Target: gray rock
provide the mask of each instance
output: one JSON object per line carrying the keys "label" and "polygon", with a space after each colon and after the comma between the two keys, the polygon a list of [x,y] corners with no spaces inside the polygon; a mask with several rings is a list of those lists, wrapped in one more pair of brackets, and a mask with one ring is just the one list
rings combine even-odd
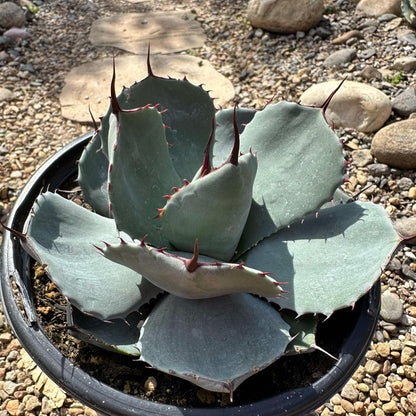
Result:
{"label": "gray rock", "polygon": [[17,42],[27,39],[30,37],[29,33],[23,28],[12,27],[3,33],[3,36],[5,36]]}
{"label": "gray rock", "polygon": [[416,126],[416,119],[409,119],[390,124],[377,132],[373,138],[371,145],[371,151],[373,155],[379,162],[387,164],[390,166],[402,169],[412,169],[416,168],[416,138],[415,134]]}
{"label": "gray rock", "polygon": [[405,238],[408,237],[414,236],[413,238],[409,239],[406,240],[406,243],[416,245],[416,217],[403,217],[395,221],[394,226],[398,233]]}
{"label": "gray rock", "polygon": [[393,323],[399,323],[403,314],[403,305],[398,295],[387,290],[381,295],[381,306],[380,315],[382,319],[388,322]]}
{"label": "gray rock", "polygon": [[16,4],[8,1],[0,4],[0,27],[7,29],[14,27],[22,27],[26,24],[26,20],[25,15],[23,9]]}
{"label": "gray rock", "polygon": [[401,270],[401,264],[400,260],[399,260],[395,257],[391,259],[391,260],[388,264],[386,268],[388,270],[393,271],[397,271]]}
{"label": "gray rock", "polygon": [[416,112],[416,89],[413,87],[409,87],[395,98],[392,102],[392,106],[394,111],[398,114],[405,117],[409,116],[411,113]]}
{"label": "gray rock", "polygon": [[335,52],[330,55],[325,59],[324,64],[326,66],[335,66],[340,65],[351,62],[356,56],[356,51],[357,50],[348,48],[349,49],[343,49]]}
{"label": "gray rock", "polygon": [[376,0],[378,1],[370,0],[361,0],[358,4],[356,10],[369,16],[381,16],[385,14],[393,14],[397,16],[401,15],[401,0]]}
{"label": "gray rock", "polygon": [[382,80],[383,78],[383,76],[381,72],[375,68],[371,66],[367,65],[360,73],[360,74],[364,79],[371,80],[375,79]]}
{"label": "gray rock", "polygon": [[377,20],[382,23],[389,22],[394,19],[397,18],[397,15],[391,13],[387,13],[378,17]]}
{"label": "gray rock", "polygon": [[359,55],[360,58],[364,59],[368,59],[373,56],[376,55],[376,50],[373,48],[370,48],[363,50]]}
{"label": "gray rock", "polygon": [[352,151],[352,155],[353,163],[358,167],[364,167],[368,165],[373,162],[373,158],[369,149],[360,149]]}
{"label": "gray rock", "polygon": [[411,45],[416,46],[416,37],[414,33],[406,33],[400,36],[399,35],[399,40],[404,41],[405,41]]}
{"label": "gray rock", "polygon": [[[63,117],[82,122],[91,122],[88,110],[89,104],[94,115],[103,115],[109,106],[108,93],[112,75],[112,59],[108,58],[84,64],[72,69],[65,78],[65,85],[60,96],[60,101]],[[165,55],[160,54],[151,56],[151,64],[153,72],[158,76],[165,77],[169,76],[181,79],[186,76],[189,81],[197,85],[203,84],[205,89],[211,91],[210,95],[215,98],[215,104],[222,106],[234,98],[234,89],[232,83],[217,71],[208,61],[190,55]],[[129,56],[117,57],[116,61],[117,83],[117,93],[123,86],[130,86],[136,81],[147,76],[146,57]]]}
{"label": "gray rock", "polygon": [[13,92],[5,88],[0,87],[0,102],[4,101],[8,101],[12,100],[14,96]]}
{"label": "gray rock", "polygon": [[96,20],[92,25],[89,38],[92,44],[102,46],[112,46],[137,54],[147,54],[148,46],[150,41],[152,54],[163,53],[171,53],[193,48],[203,47],[206,38],[200,25],[194,18],[192,13],[184,11],[172,11],[170,12],[126,13],[116,14]]}
{"label": "gray rock", "polygon": [[416,273],[412,270],[408,264],[403,264],[402,268],[402,273],[407,277],[415,281],[416,281]]}
{"label": "gray rock", "polygon": [[388,176],[390,173],[390,168],[388,165],[380,163],[373,163],[375,164],[371,164],[367,165],[368,172],[373,176],[377,177]]}
{"label": "gray rock", "polygon": [[402,177],[396,182],[400,190],[406,191],[410,189],[414,184],[413,180],[407,177]]}
{"label": "gray rock", "polygon": [[[331,101],[326,112],[327,119],[330,124],[334,123],[335,127],[341,127],[352,128],[364,132],[372,132],[378,130],[385,122],[389,117],[391,113],[391,103],[388,97],[384,93],[369,85],[353,81],[345,81],[339,90],[334,96]],[[323,83],[315,84],[304,92],[300,98],[302,104],[320,106],[339,85],[341,81],[332,80]]]}
{"label": "gray rock", "polygon": [[393,68],[394,69],[400,71],[409,72],[413,72],[416,68],[416,57],[406,56],[408,57],[402,57],[398,58],[394,61]]}
{"label": "gray rock", "polygon": [[314,27],[319,23],[323,13],[323,0],[297,0],[296,2],[292,0],[250,0],[247,11],[247,15],[248,19],[254,27],[258,27],[272,32],[283,33],[295,33],[299,31],[305,32]]}

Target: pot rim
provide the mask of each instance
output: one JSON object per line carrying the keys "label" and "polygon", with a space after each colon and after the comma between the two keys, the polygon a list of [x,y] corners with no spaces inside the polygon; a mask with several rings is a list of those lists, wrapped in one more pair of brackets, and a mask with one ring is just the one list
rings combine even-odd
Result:
{"label": "pot rim", "polygon": [[[328,373],[308,387],[299,388],[249,404],[222,408],[184,408],[140,399],[117,390],[91,376],[62,355],[45,334],[38,321],[29,294],[28,270],[29,256],[21,247],[19,242],[10,232],[5,230],[3,236],[1,255],[1,299],[5,315],[20,343],[41,369],[58,385],[75,398],[100,413],[112,416],[144,416],[148,415],[185,416],[207,416],[214,415],[227,416],[240,415],[285,416],[308,415],[341,389],[351,377],[367,351],[377,324],[380,307],[380,282],[378,281],[369,292],[360,299],[355,308],[360,308],[360,313],[354,327],[342,346],[339,359]],[[31,178],[21,192],[13,207],[8,220],[8,227],[21,231],[33,204],[42,189],[48,185],[54,189],[71,177],[76,171],[75,161],[94,133],[88,133],[69,143],[47,160]],[[26,317],[24,317],[16,301],[12,285],[12,278],[17,285]]]}

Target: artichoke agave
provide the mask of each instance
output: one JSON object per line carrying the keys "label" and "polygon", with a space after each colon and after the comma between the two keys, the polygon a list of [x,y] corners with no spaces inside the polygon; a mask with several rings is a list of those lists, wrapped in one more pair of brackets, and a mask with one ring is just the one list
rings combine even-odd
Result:
{"label": "artichoke agave", "polygon": [[[400,240],[383,208],[371,203],[347,202],[338,187],[342,184],[345,165],[340,141],[326,122],[324,115],[328,101],[320,109],[283,101],[268,105],[261,111],[236,107],[217,111],[208,92],[186,80],[156,77],[148,63],[148,77],[115,95],[115,70],[111,86],[111,104],[79,162],[79,182],[85,199],[94,210],[88,210],[54,193],[46,192],[40,195],[26,224],[23,246],[32,256],[46,266],[50,277],[69,302],[69,322],[78,337],[108,349],[137,356],[153,367],[185,379],[212,391],[232,393],[243,381],[293,349],[297,341],[296,351],[305,351],[315,346],[313,334],[317,319],[305,314],[331,314],[336,310],[351,305],[373,285]],[[138,308],[165,292],[144,322],[139,322]],[[280,314],[274,304],[296,313]],[[300,324],[302,329],[298,335],[290,329]]]}

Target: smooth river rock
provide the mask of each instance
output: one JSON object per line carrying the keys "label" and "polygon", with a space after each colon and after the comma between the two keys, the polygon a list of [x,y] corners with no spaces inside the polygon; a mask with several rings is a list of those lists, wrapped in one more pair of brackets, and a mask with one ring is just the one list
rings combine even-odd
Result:
{"label": "smooth river rock", "polygon": [[[362,132],[368,133],[376,131],[382,127],[391,114],[392,105],[388,97],[381,91],[369,85],[353,81],[345,81],[341,87],[332,99],[326,112],[326,116],[327,120],[330,124],[334,123],[335,127],[353,128]],[[323,83],[315,84],[305,91],[300,98],[301,104],[321,106],[334,90],[339,86],[341,81],[335,80],[331,80]]]}
{"label": "smooth river rock", "polygon": [[261,28],[272,32],[283,33],[295,33],[299,31],[305,32],[318,25],[323,13],[323,0],[250,0],[247,11],[248,19],[254,27]]}
{"label": "smooth river rock", "polygon": [[358,4],[356,10],[365,14],[368,16],[380,16],[386,14],[393,14],[397,16],[401,16],[401,0],[361,0]]}
{"label": "smooth river rock", "polygon": [[391,124],[378,131],[373,138],[371,146],[371,152],[378,162],[384,163],[390,166],[403,169],[416,169],[416,119],[409,119],[407,120],[399,121]]}
{"label": "smooth river rock", "polygon": [[[108,58],[84,64],[70,70],[65,79],[65,85],[60,96],[62,115],[67,118],[81,122],[91,122],[88,109],[89,105],[96,118],[104,114],[109,106],[110,86],[112,75],[112,58]],[[151,55],[151,61],[152,71],[156,76],[177,78],[182,79],[186,76],[189,81],[197,85],[203,84],[203,88],[210,91],[210,96],[214,98],[214,105],[219,106],[229,105],[234,96],[234,88],[231,82],[217,71],[209,62],[189,55]],[[123,86],[129,86],[148,75],[145,56],[130,55],[132,56],[116,57],[116,93],[120,93]]]}
{"label": "smooth river rock", "polygon": [[182,11],[173,11],[169,12],[127,13],[116,14],[96,20],[93,24],[91,28],[89,39],[92,44],[102,46],[112,46],[137,54],[147,54],[148,46],[150,42],[152,54],[161,53],[171,53],[194,48],[198,48],[203,46],[206,38],[201,26],[195,19],[195,15],[190,12]]}

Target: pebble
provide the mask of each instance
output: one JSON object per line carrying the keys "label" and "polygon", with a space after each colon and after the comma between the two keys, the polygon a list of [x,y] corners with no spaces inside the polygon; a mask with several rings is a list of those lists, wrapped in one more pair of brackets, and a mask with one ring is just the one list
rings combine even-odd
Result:
{"label": "pebble", "polygon": [[[397,231],[404,237],[416,236],[416,217],[402,217],[404,218],[397,219],[394,224]],[[416,237],[415,237],[405,241],[409,244],[416,244]]]}
{"label": "pebble", "polygon": [[413,86],[405,90],[396,97],[394,99],[392,102],[392,107],[395,112],[401,116],[408,117],[412,113],[416,112],[416,90]]}
{"label": "pebble", "polygon": [[379,162],[387,164],[390,166],[405,169],[411,169],[416,168],[416,137],[414,133],[416,126],[416,119],[408,119],[390,124],[377,132],[373,138],[371,145],[371,151],[373,155]]}
{"label": "pebble", "polygon": [[352,61],[356,56],[356,54],[357,54],[355,49],[349,49],[344,49],[334,52],[325,59],[324,64],[326,66],[336,66],[348,63]]}
{"label": "pebble", "polygon": [[381,297],[381,307],[380,314],[381,318],[388,322],[392,323],[396,323],[400,322],[403,312],[403,305],[398,295],[389,291],[385,291]]}
{"label": "pebble", "polygon": [[[391,103],[388,97],[381,91],[367,84],[354,81],[346,80],[342,85],[332,99],[326,111],[326,117],[329,123],[334,123],[335,127],[353,128],[362,132],[372,132],[377,130],[384,124],[391,114]],[[340,85],[340,81],[333,80],[316,84],[307,89],[300,97],[301,104],[320,106],[332,92]],[[344,110],[348,107],[348,111]]]}
{"label": "pebble", "polygon": [[261,28],[272,32],[283,33],[295,33],[299,31],[306,31],[316,26],[321,19],[323,11],[323,0],[314,1],[304,0],[298,0],[295,4],[290,0],[250,0],[247,9],[247,17],[253,26]]}

